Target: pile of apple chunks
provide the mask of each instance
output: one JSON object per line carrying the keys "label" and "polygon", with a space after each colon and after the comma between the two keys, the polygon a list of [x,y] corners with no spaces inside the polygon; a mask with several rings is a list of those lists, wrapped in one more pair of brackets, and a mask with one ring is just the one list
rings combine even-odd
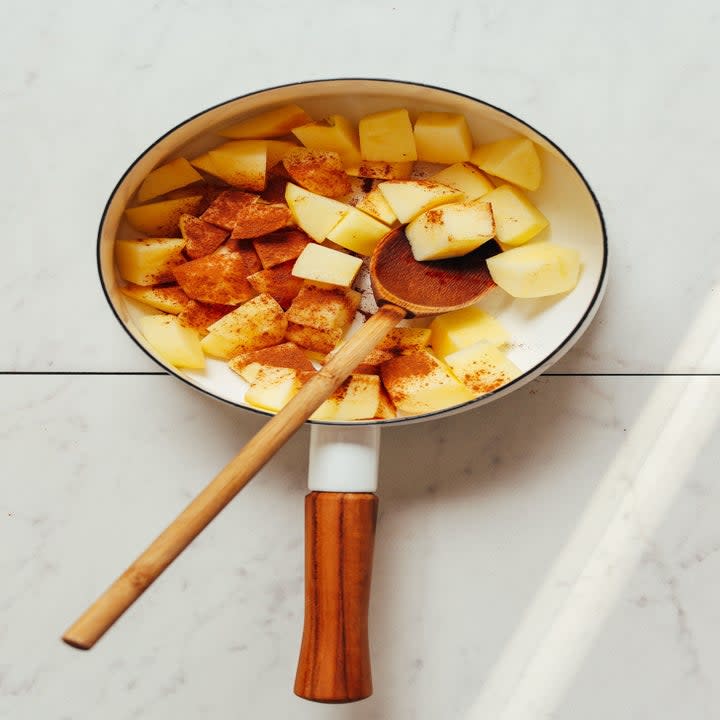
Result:
{"label": "pile of apple chunks", "polygon": [[[297,105],[286,105],[227,127],[218,134],[229,140],[193,159],[177,158],[153,170],[138,189],[135,206],[126,209],[126,219],[144,238],[116,241],[116,259],[124,294],[162,313],[143,316],[140,329],[157,354],[176,367],[202,369],[206,355],[222,359],[249,384],[245,402],[268,411],[279,411],[341,343],[356,315],[362,297],[352,286],[364,260],[389,230],[403,223],[416,260],[432,260],[464,255],[494,237],[504,251],[487,261],[494,282],[515,297],[537,297],[571,290],[578,280],[579,260],[576,251],[547,242],[524,245],[549,223],[523,192],[541,184],[541,164],[535,145],[525,137],[512,137],[476,147],[463,115],[434,112],[420,113],[413,125],[406,109],[395,109],[364,116],[357,127],[341,114],[316,122]],[[501,349],[511,338],[497,320],[475,306],[435,317],[428,327],[396,327],[312,418],[338,420],[382,419],[426,413],[457,405],[494,390],[521,374]],[[447,166],[427,179],[411,180],[415,160]],[[360,182],[365,188],[354,205],[343,201]]]}

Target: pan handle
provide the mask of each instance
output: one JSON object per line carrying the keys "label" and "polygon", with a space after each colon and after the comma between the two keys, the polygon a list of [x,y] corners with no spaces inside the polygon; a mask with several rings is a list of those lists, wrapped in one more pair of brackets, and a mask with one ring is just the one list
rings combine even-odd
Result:
{"label": "pan handle", "polygon": [[303,635],[294,690],[299,697],[319,702],[344,703],[364,699],[372,694],[371,667],[368,634],[368,617],[373,551],[378,502],[375,493],[380,432],[378,427],[312,426],[309,478],[310,493],[305,500],[305,610]]}

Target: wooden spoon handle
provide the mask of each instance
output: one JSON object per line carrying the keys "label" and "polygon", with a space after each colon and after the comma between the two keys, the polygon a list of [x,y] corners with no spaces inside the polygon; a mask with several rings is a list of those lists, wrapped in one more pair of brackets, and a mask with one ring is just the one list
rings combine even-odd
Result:
{"label": "wooden spoon handle", "polygon": [[381,308],[294,397],[285,408],[269,421],[182,512],[66,632],[62,638],[66,643],[81,649],[89,649],[181,552],[219,513],[285,443],[364,358],[405,315],[405,311],[393,305],[386,305]]}
{"label": "wooden spoon handle", "polygon": [[294,690],[299,697],[319,702],[344,703],[364,699],[372,694],[372,686],[368,637],[368,613],[374,540],[378,501],[377,496],[371,493],[313,492],[306,496],[305,511],[305,612],[303,636]]}

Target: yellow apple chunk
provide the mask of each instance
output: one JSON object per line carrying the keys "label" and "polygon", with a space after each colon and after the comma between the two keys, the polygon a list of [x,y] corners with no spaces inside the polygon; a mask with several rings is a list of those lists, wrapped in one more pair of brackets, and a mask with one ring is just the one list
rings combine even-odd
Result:
{"label": "yellow apple chunk", "polygon": [[219,177],[218,172],[214,164],[209,152],[205,152],[189,161],[192,166],[214,176]]}
{"label": "yellow apple chunk", "polygon": [[309,243],[304,249],[295,262],[292,272],[294,276],[313,281],[322,282],[343,287],[349,287],[354,279],[362,264],[362,260],[357,257],[313,243]]}
{"label": "yellow apple chunk", "polygon": [[518,298],[533,298],[554,295],[570,291],[576,286],[580,271],[580,260],[578,251],[572,248],[563,247],[550,242],[545,242],[517,247],[501,253],[487,260],[488,269],[495,283],[512,296]]}
{"label": "yellow apple chunk", "polygon": [[361,155],[364,160],[389,162],[405,162],[417,160],[417,154],[412,126],[407,109],[395,109],[367,115],[359,121],[359,130]]}
{"label": "yellow apple chunk", "polygon": [[429,343],[431,338],[431,329],[422,327],[408,327],[400,326],[392,329],[378,345],[376,350],[386,350],[396,352],[406,352],[412,350],[424,349]]}
{"label": "yellow apple chunk", "polygon": [[459,201],[463,200],[463,192],[439,183],[427,180],[407,180],[405,181],[390,181],[382,182],[377,186],[401,223],[407,223],[420,214],[441,204]]}
{"label": "yellow apple chunk", "polygon": [[201,195],[184,197],[156,202],[127,209],[125,213],[126,218],[133,228],[150,236],[157,237],[165,237],[177,232],[180,218],[185,213],[193,215],[199,208],[203,199]]}
{"label": "yellow apple chunk", "polygon": [[[357,291],[346,288],[327,286],[319,286],[312,283],[305,283],[292,302],[286,314],[288,322],[321,330],[338,330],[343,331],[350,325],[359,306],[361,297]],[[337,341],[339,336],[332,344]]]}
{"label": "yellow apple chunk", "polygon": [[357,164],[361,159],[358,133],[355,127],[347,118],[337,114],[330,116],[324,120],[296,127],[291,131],[302,142],[305,147],[316,150],[323,150],[337,152],[346,168]]}
{"label": "yellow apple chunk", "polygon": [[147,287],[131,284],[120,289],[123,294],[156,309],[169,313],[177,315],[184,311],[190,299],[181,288],[177,286],[161,287]]}
{"label": "yellow apple chunk", "polygon": [[312,122],[312,118],[301,108],[294,104],[288,104],[241,121],[230,126],[219,132],[221,136],[229,138],[244,139],[279,137],[289,133],[296,127]]}
{"label": "yellow apple chunk", "polygon": [[345,330],[341,328],[334,328],[320,329],[296,323],[289,321],[286,333],[286,340],[291,341],[311,352],[318,353],[323,357],[334,349],[341,339]]}
{"label": "yellow apple chunk", "polygon": [[129,282],[142,286],[148,286],[174,280],[173,268],[184,261],[182,251],[185,244],[183,239],[167,238],[148,238],[135,240],[120,240],[115,243],[115,256],[120,276]]}
{"label": "yellow apple chunk", "polygon": [[237,352],[258,349],[278,344],[283,340],[287,326],[287,320],[280,305],[269,294],[260,294],[224,316],[208,327],[209,334],[200,342],[204,351],[212,355],[227,359]]}
{"label": "yellow apple chunk", "polygon": [[232,357],[227,365],[248,382],[253,382],[256,378],[260,368],[269,366],[274,367],[290,368],[299,371],[312,372],[314,367],[302,349],[292,342],[287,342],[269,347],[263,349],[240,353]]}
{"label": "yellow apple chunk", "polygon": [[483,310],[474,306],[443,314],[434,318],[430,326],[431,334],[431,344],[434,351],[438,356],[443,357],[481,341],[485,341],[496,346],[500,346],[510,341],[509,334],[499,321]]}
{"label": "yellow apple chunk", "polygon": [[377,375],[353,374],[312,414],[311,419],[318,420],[352,420],[369,419],[375,417],[380,403],[380,379]]}
{"label": "yellow apple chunk", "polygon": [[273,412],[281,410],[297,392],[300,386],[300,382],[296,370],[281,367],[260,366],[255,378],[251,383],[245,395],[245,402],[256,407]]}
{"label": "yellow apple chunk", "polygon": [[148,342],[159,356],[171,365],[193,369],[202,369],[205,365],[205,358],[202,351],[197,331],[184,326],[177,317],[170,315],[149,315],[141,318],[139,322],[141,331]]}
{"label": "yellow apple chunk", "polygon": [[268,169],[272,168],[276,165],[290,152],[294,150],[298,147],[296,142],[284,140],[268,140],[265,142],[266,148],[266,168]]}
{"label": "yellow apple chunk", "polygon": [[516,137],[502,140],[477,147],[473,152],[471,158],[472,163],[489,174],[505,180],[528,190],[538,190],[542,180],[542,171],[540,159],[536,148],[533,142],[527,138],[521,137]]}
{"label": "yellow apple chunk", "polygon": [[378,375],[352,374],[344,390],[333,419],[338,420],[357,420],[374,418],[377,412],[380,400],[380,379]]}
{"label": "yellow apple chunk", "polygon": [[493,344],[481,341],[459,350],[445,357],[445,361],[450,367],[457,378],[476,396],[482,395],[493,391],[520,376],[521,370],[511,361]]}
{"label": "yellow apple chunk", "polygon": [[396,409],[389,395],[381,383],[379,397],[379,402],[375,417],[378,419],[388,419],[395,418],[397,415]]}
{"label": "yellow apple chunk", "polygon": [[351,188],[350,180],[345,172],[340,157],[336,152],[328,151],[314,150],[302,147],[298,147],[284,157],[283,164],[285,169],[294,182],[307,190],[323,196],[335,198],[347,194]]}
{"label": "yellow apple chunk", "polygon": [[453,164],[429,178],[432,180],[447,185],[463,192],[467,201],[479,199],[494,189],[492,182],[478,169],[470,163],[465,162]]}
{"label": "yellow apple chunk", "polygon": [[369,192],[356,206],[357,209],[375,218],[390,227],[397,223],[398,219],[380,190],[376,187]]}
{"label": "yellow apple chunk", "polygon": [[138,202],[144,202],[171,191],[194,183],[203,179],[201,175],[192,166],[186,159],[181,157],[167,163],[153,170],[145,179],[138,190],[137,196]]}
{"label": "yellow apple chunk", "polygon": [[355,208],[350,208],[348,212],[327,236],[327,239],[342,247],[363,255],[371,255],[381,238],[387,234],[389,229],[386,225]]}
{"label": "yellow apple chunk", "polygon": [[350,206],[340,202],[306,190],[292,183],[288,183],[285,192],[285,198],[296,224],[317,242],[321,243],[349,210]]}
{"label": "yellow apple chunk", "polygon": [[249,140],[243,140],[224,144],[209,152],[213,169],[213,174],[234,187],[250,190],[261,191],[265,188],[267,160],[267,145],[265,141]]}
{"label": "yellow apple chunk", "polygon": [[426,211],[410,222],[406,229],[406,235],[416,260],[421,261],[445,259],[465,255],[489,240],[494,236],[495,230],[491,205],[481,200],[466,203],[455,203],[445,204]]}
{"label": "yellow apple chunk", "polygon": [[521,191],[509,185],[502,185],[483,197],[482,200],[491,204],[496,226],[496,238],[505,245],[516,246],[523,244],[540,233],[549,223],[547,219],[526,197]]}
{"label": "yellow apple chunk", "polygon": [[464,116],[459,114],[440,112],[425,112],[419,114],[414,127],[414,133],[418,160],[434,163],[450,164],[469,160],[472,152],[472,136]]}
{"label": "yellow apple chunk", "polygon": [[426,350],[421,350],[409,354],[397,356],[381,365],[381,374],[383,382],[396,408],[406,414],[413,415],[434,412],[466,402],[473,398],[472,392],[459,381],[450,371],[447,366]]}

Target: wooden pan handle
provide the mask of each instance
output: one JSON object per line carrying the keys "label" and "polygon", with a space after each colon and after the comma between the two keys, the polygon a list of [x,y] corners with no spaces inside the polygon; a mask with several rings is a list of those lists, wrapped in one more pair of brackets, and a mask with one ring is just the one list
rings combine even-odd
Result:
{"label": "wooden pan handle", "polygon": [[66,643],[81,649],[90,649],[122,614],[255,475],[366,356],[405,315],[405,311],[393,305],[385,305],[363,325],[332,358],[297,394],[282,411],[268,421],[263,427],[211,482],[67,631],[62,638]]}
{"label": "wooden pan handle", "polygon": [[294,691],[300,697],[318,702],[345,703],[363,699],[372,695],[372,685],[368,636],[368,616],[372,563],[378,501],[377,496],[371,493],[312,492],[305,498],[305,611],[303,635]]}

